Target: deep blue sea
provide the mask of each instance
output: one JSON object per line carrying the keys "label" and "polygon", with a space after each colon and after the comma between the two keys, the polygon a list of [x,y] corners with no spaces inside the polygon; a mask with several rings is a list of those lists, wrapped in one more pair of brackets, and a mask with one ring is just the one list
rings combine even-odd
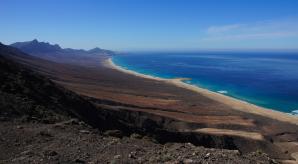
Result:
{"label": "deep blue sea", "polygon": [[264,107],[284,112],[298,115],[298,53],[292,52],[209,52],[175,53],[166,53],[134,53],[120,54],[113,57],[113,62],[127,69],[144,74],[165,78],[176,78],[180,77],[191,78],[191,80],[185,82],[216,92],[255,104]]}

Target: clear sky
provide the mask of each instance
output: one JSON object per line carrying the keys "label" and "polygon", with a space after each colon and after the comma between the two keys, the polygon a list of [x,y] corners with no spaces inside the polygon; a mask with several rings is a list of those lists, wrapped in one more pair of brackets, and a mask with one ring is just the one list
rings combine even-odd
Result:
{"label": "clear sky", "polygon": [[298,0],[1,0],[0,7],[0,42],[8,44],[18,41],[32,40],[36,38],[41,41],[46,41],[52,43],[57,43],[64,47],[89,49],[97,46],[102,48],[121,51],[142,50],[187,50],[210,49],[298,49]]}

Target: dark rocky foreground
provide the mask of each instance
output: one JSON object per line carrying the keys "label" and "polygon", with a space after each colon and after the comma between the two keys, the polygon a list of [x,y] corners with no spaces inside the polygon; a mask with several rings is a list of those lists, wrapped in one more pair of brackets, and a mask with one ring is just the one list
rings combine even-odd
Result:
{"label": "dark rocky foreground", "polygon": [[113,130],[102,132],[97,129],[92,128],[86,124],[75,119],[49,124],[40,123],[38,120],[29,122],[25,120],[11,121],[0,122],[0,149],[5,151],[0,151],[0,163],[166,163],[164,162],[173,163],[249,163],[253,164],[258,163],[274,163],[266,154],[258,152],[242,155],[237,150],[211,149],[195,146],[189,143],[173,143],[159,144],[152,138],[133,133],[129,136],[122,136],[121,131]]}
{"label": "dark rocky foreground", "polygon": [[[154,135],[143,132],[138,135],[138,130],[132,130],[124,123],[112,116],[113,110],[106,110],[104,106],[95,106],[84,98],[56,84],[42,75],[12,61],[10,57],[12,55],[16,57],[24,55],[20,51],[1,45],[0,50],[0,116],[0,163],[108,163],[162,163],[167,162],[172,163],[176,162],[189,163],[273,163],[273,161],[265,154],[260,151],[243,154],[237,150],[211,149],[193,145],[189,143],[174,143],[181,140],[174,135],[171,143],[166,143],[163,137],[159,140],[163,140],[162,144],[154,138],[160,138],[158,133]],[[167,133],[167,138],[171,138],[171,133]],[[110,102],[109,106],[118,105]]]}

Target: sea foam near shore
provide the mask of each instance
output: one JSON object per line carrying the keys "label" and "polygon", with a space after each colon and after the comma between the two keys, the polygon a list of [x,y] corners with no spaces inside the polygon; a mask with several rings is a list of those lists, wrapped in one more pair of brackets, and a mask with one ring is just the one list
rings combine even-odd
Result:
{"label": "sea foam near shore", "polygon": [[293,110],[290,114],[298,116],[298,110]]}
{"label": "sea foam near shore", "polygon": [[227,94],[229,92],[225,90],[220,90],[216,92],[223,94]]}

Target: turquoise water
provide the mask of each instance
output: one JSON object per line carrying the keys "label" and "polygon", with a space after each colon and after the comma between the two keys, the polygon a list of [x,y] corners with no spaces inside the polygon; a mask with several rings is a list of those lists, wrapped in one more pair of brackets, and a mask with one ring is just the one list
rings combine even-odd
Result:
{"label": "turquoise water", "polygon": [[176,78],[180,77],[191,78],[191,80],[184,82],[203,88],[245,101],[264,107],[292,114],[298,114],[298,53],[292,52],[198,52],[192,53],[131,53],[115,55],[112,59],[114,63],[130,70],[140,73],[163,78]]}

